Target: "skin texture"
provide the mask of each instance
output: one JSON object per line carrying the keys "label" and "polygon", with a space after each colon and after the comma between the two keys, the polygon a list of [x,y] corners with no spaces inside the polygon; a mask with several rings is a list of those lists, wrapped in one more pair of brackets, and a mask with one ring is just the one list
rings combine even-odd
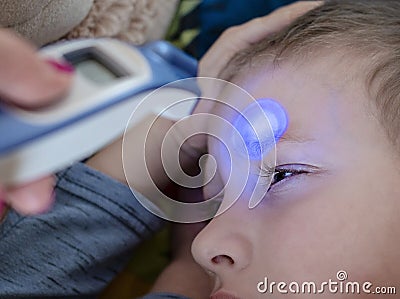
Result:
{"label": "skin texture", "polygon": [[[374,286],[396,286],[400,280],[400,243],[397,238],[400,234],[399,204],[400,192],[400,161],[375,116],[375,112],[362,78],[363,70],[354,64],[355,58],[343,60],[329,53],[313,54],[311,62],[287,61],[275,69],[264,65],[262,70],[244,71],[246,79],[238,78],[242,86],[257,98],[267,97],[275,99],[286,108],[290,121],[288,129],[277,145],[277,170],[285,168],[301,170],[303,174],[287,173],[285,179],[274,178],[274,183],[261,204],[252,210],[248,209],[248,194],[244,193],[229,210],[213,219],[194,241],[192,249],[195,260],[212,273],[215,283],[214,291],[223,290],[241,298],[285,298],[292,294],[280,294],[275,287],[274,293],[261,294],[257,292],[257,283],[268,277],[269,281],[297,282],[312,281],[319,284],[330,279],[337,281],[336,273],[341,270],[347,271],[349,277],[347,281],[372,282]],[[205,189],[206,199],[226,182],[229,174],[228,168],[220,151],[220,144],[210,139],[209,146],[211,154],[216,158],[221,179]],[[362,298],[368,295],[332,294],[326,291],[317,298]],[[224,107],[215,107],[214,112],[231,120],[235,117],[226,112]],[[232,190],[226,188],[223,201],[228,201]],[[295,298],[310,298],[310,294],[301,294]],[[242,100],[231,95],[232,102],[237,102]]]}
{"label": "skin texture", "polygon": [[[63,66],[52,63],[47,63],[37,56],[36,49],[10,31],[2,29],[0,31],[0,99],[7,104],[17,105],[25,109],[34,109],[48,105],[59,99],[68,91],[72,78],[72,69],[67,66]],[[23,186],[2,186],[0,181],[0,218],[5,202],[20,213],[27,214],[34,214],[43,212],[49,209],[53,200],[53,178],[49,176],[30,183]]]}

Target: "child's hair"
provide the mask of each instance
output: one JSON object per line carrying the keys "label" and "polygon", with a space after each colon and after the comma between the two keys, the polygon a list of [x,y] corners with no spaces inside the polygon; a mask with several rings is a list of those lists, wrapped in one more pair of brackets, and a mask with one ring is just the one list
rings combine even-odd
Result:
{"label": "child's hair", "polygon": [[400,147],[400,107],[400,1],[396,0],[338,0],[334,1],[327,1],[321,6],[314,9],[296,20],[284,30],[239,53],[231,60],[222,77],[231,80],[240,70],[267,62],[276,65],[288,58],[303,59],[313,58],[309,55],[324,51],[345,52],[346,56],[353,53],[352,57],[359,57],[365,72],[366,86],[378,109],[378,117],[393,144]]}

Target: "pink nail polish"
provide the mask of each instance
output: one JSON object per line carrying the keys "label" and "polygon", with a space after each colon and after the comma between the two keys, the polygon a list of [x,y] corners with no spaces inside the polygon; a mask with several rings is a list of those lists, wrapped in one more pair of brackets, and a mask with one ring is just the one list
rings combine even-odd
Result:
{"label": "pink nail polish", "polygon": [[72,73],[75,71],[74,67],[70,64],[66,62],[62,61],[59,61],[51,59],[47,59],[46,62],[49,63],[52,67],[58,71],[66,73]]}

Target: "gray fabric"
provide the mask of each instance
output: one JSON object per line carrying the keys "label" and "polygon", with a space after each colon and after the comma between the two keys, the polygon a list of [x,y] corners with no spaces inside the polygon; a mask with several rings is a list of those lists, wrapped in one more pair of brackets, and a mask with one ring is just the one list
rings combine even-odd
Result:
{"label": "gray fabric", "polygon": [[142,207],[132,194],[129,188],[81,164],[77,164],[58,174],[58,181],[56,187],[56,204],[49,213],[34,217],[22,217],[11,211],[0,228],[0,298],[46,298],[88,298],[99,293],[123,267],[131,255],[134,247],[161,227],[162,221]]}
{"label": "gray fabric", "polygon": [[93,4],[93,0],[0,0],[0,27],[6,27],[14,30],[38,46],[41,46],[59,39],[65,35],[82,22],[89,12]]}

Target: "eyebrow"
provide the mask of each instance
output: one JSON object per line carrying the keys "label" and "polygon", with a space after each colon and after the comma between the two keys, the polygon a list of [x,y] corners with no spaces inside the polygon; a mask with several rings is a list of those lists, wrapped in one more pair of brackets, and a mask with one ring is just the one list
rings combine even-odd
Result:
{"label": "eyebrow", "polygon": [[315,139],[311,138],[307,138],[298,135],[285,133],[279,138],[278,142],[293,143],[307,143],[315,141]]}

